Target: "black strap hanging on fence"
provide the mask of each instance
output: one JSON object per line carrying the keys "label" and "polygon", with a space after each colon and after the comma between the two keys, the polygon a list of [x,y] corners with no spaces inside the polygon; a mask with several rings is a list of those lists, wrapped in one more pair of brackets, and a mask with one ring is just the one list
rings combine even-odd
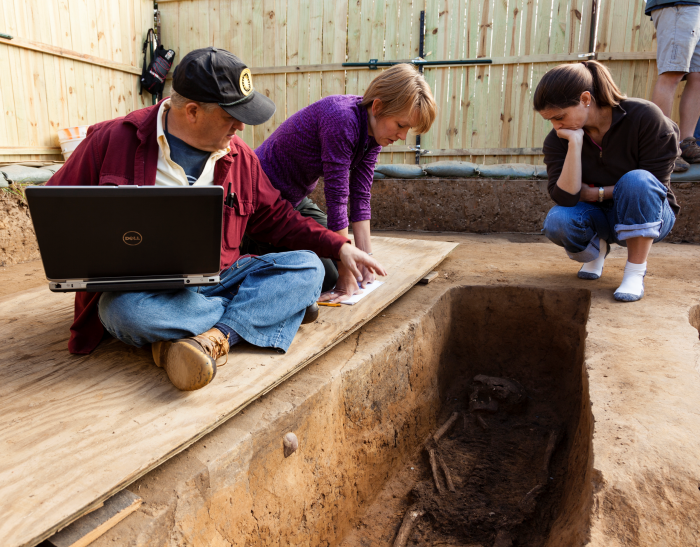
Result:
{"label": "black strap hanging on fence", "polygon": [[165,49],[163,45],[159,45],[151,50],[151,62],[147,65],[147,50],[152,43],[157,44],[156,36],[154,30],[149,28],[143,47],[143,67],[140,82],[140,95],[144,89],[153,95],[158,97],[162,94],[165,84],[165,79],[168,72],[172,66],[175,54],[174,50]]}

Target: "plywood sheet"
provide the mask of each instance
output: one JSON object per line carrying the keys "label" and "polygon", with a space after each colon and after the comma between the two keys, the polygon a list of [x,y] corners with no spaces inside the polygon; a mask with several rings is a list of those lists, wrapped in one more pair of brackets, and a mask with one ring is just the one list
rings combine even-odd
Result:
{"label": "plywood sheet", "polygon": [[373,237],[374,256],[390,271],[382,288],[354,306],[322,309],[318,322],[302,326],[286,355],[245,345],[234,348],[225,367],[220,368],[213,383],[197,392],[180,392],[171,385],[164,371],[154,366],[148,348],[137,349],[113,340],[104,343],[90,356],[71,356],[66,349],[69,325],[73,316],[73,295],[53,293],[42,287],[0,299],[0,432],[0,535],[4,547],[36,544],[95,507],[139,477],[196,441],[356,330],[423,278],[455,248],[455,243]]}

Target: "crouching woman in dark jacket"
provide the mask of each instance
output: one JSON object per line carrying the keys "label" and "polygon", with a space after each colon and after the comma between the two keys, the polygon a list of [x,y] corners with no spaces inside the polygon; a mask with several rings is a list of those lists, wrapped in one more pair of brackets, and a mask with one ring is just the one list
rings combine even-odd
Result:
{"label": "crouching woman in dark jacket", "polygon": [[583,263],[577,277],[597,280],[602,274],[605,259],[612,242],[628,248],[628,257],[622,282],[614,294],[616,300],[630,302],[643,298],[647,258],[653,243],[660,241],[672,230],[679,209],[669,185],[671,172],[678,153],[678,128],[657,106],[647,100],[626,98],[603,65],[595,61],[557,66],[545,74],[535,90],[534,109],[553,124],[553,129],[544,140],[544,152],[549,182],[549,193],[556,205],[549,211],[544,224],[544,233],[551,241],[564,248],[571,259]]}

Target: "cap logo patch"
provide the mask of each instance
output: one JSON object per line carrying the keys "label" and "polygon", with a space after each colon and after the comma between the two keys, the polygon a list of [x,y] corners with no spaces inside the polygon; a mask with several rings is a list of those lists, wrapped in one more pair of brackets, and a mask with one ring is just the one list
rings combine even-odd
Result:
{"label": "cap logo patch", "polygon": [[241,91],[243,95],[247,96],[253,91],[252,76],[250,69],[246,68],[240,73],[239,86]]}

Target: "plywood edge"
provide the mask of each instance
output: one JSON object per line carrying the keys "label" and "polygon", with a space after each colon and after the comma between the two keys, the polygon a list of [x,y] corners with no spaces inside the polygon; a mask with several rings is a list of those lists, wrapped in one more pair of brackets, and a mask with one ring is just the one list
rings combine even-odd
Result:
{"label": "plywood edge", "polygon": [[[372,319],[411,289],[424,277],[443,261],[459,244],[451,242],[433,242],[434,249],[437,253],[432,264],[417,272],[414,283],[409,283],[382,307],[374,311],[348,330],[339,335],[326,346],[310,356],[266,388],[248,399],[233,410],[218,417],[215,421],[188,440],[182,443],[162,456],[153,460],[136,473],[125,479],[81,510],[67,517],[27,543],[22,547],[29,547],[47,539],[58,531],[83,517],[88,516],[98,507],[116,493],[127,488],[131,484],[176,455],[185,450],[243,410],[253,402],[270,392],[309,364],[323,355],[342,341],[365,325]],[[403,239],[403,241],[419,241],[423,244],[423,240],[417,240]],[[42,287],[22,292],[39,291]],[[380,236],[376,238],[390,240],[395,238],[384,238]]]}
{"label": "plywood edge", "polygon": [[85,547],[94,541],[129,515],[138,509],[142,503],[142,498],[127,490],[122,490],[106,501],[103,506],[79,518],[56,534],[47,541],[56,547]]}

